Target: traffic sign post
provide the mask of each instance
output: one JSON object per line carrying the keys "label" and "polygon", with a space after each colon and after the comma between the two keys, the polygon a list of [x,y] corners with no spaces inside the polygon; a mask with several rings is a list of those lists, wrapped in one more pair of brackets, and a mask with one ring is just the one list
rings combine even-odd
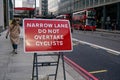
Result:
{"label": "traffic sign post", "polygon": [[[34,80],[35,77],[36,79],[37,80],[38,80],[38,67],[45,66],[56,66],[56,70],[55,74],[49,75],[50,76],[55,76],[55,79],[53,80],[56,80],[57,76],[58,69],[59,63],[60,58],[61,58],[63,67],[64,80],[66,80],[65,69],[64,63],[64,59],[63,56],[64,56],[63,52],[65,52],[72,51],[73,47],[72,49],[72,44],[71,33],[70,24],[68,20],[64,20],[50,19],[24,19],[23,23],[24,31],[24,51],[27,53],[34,53],[33,61],[33,65],[32,80]],[[54,62],[38,62],[37,58],[41,56],[56,56],[56,55],[58,56],[58,60]],[[38,52],[58,52],[58,54],[38,54]]]}

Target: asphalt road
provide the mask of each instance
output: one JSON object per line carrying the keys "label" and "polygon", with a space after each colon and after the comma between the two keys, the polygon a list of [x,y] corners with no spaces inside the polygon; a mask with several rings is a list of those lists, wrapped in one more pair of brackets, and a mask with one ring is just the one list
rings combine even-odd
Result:
{"label": "asphalt road", "polygon": [[[111,52],[107,50],[106,51],[106,47],[116,51],[117,49],[118,53],[120,49],[119,42],[119,37],[113,38],[111,38],[115,36],[111,36],[113,35],[113,33],[110,37],[110,33],[109,35],[108,33],[107,37],[103,37],[102,35],[107,35],[102,33],[103,34],[95,32],[97,34],[94,34],[90,32],[85,33],[83,32],[74,32],[73,35],[73,37],[83,41],[93,43],[99,45],[103,47],[105,47],[105,49],[97,47],[92,46],[87,44],[84,44],[78,41],[73,43],[74,44],[73,51],[66,54],[64,55],[66,56],[80,66],[92,74],[100,80],[120,80],[120,54],[117,54],[117,55],[112,52]],[[108,38],[108,34],[109,36]],[[108,44],[109,43],[111,44]]]}
{"label": "asphalt road", "polygon": [[110,33],[100,32],[94,31],[96,32],[89,31],[85,31],[87,32],[77,30],[75,32],[74,30],[73,36],[72,34],[73,38],[79,39],[79,40],[87,42],[101,46],[111,49],[118,51],[120,51],[120,34],[114,34]]}

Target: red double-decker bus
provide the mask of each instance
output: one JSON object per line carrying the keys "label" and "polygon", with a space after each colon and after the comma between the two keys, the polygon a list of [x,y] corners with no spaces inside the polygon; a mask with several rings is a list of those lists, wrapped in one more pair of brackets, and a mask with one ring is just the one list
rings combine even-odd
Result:
{"label": "red double-decker bus", "polygon": [[85,10],[73,13],[72,18],[72,27],[76,29],[89,30],[96,30],[96,17],[95,19],[96,11],[93,9],[89,9]]}

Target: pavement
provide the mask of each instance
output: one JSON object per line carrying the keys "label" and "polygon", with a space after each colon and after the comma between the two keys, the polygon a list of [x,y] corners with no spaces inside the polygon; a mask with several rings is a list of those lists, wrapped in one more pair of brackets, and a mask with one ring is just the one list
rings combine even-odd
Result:
{"label": "pavement", "polygon": [[[33,63],[33,54],[31,53],[24,53],[23,46],[23,39],[21,39],[20,44],[18,47],[18,54],[13,54],[12,51],[12,46],[11,46],[9,38],[7,40],[5,37],[6,31],[4,31],[0,33],[1,34],[0,39],[0,80],[31,80],[32,75]],[[66,80],[87,80],[69,65],[65,62],[65,66]],[[54,66],[55,67],[51,66],[53,67],[41,67],[38,69],[39,75],[39,80],[45,80],[47,79],[42,79],[42,77],[48,75],[52,73],[52,75],[55,71],[56,67]],[[58,71],[57,80],[64,80],[63,73],[62,63],[60,59],[60,61]],[[52,61],[56,60],[56,58],[51,56],[47,57],[42,57],[37,59],[41,61],[43,60],[48,61]],[[49,77],[49,80],[54,80],[54,77]],[[40,54],[50,54],[47,52],[43,53],[37,53]]]}
{"label": "pavement", "polygon": [[100,29],[96,29],[96,31],[104,32],[116,34],[120,34],[120,30],[112,30]]}

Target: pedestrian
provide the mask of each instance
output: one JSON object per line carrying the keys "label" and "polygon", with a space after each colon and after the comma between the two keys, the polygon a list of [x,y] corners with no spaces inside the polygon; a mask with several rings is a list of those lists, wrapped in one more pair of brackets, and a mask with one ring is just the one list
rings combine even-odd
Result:
{"label": "pedestrian", "polygon": [[18,20],[17,22],[14,18],[8,28],[8,30],[6,34],[6,40],[8,38],[8,34],[9,35],[11,43],[13,48],[13,51],[16,55],[17,53],[17,48],[20,41],[20,36],[19,38],[20,32],[20,25],[18,24]]}

